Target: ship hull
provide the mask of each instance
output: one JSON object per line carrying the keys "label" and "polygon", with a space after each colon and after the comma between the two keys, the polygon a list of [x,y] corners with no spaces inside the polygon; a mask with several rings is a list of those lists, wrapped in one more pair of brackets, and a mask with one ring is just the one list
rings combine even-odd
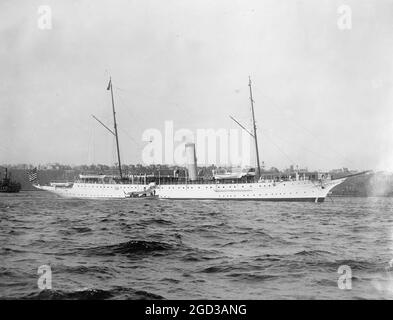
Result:
{"label": "ship hull", "polygon": [[338,179],[336,180],[328,180],[321,183],[308,180],[300,181],[267,182],[249,183],[199,184],[177,185],[162,185],[158,186],[157,193],[160,199],[185,200],[240,200],[263,201],[279,201],[302,202],[323,202],[330,191],[336,186],[343,182],[346,179]]}
{"label": "ship hull", "polygon": [[10,184],[12,185],[0,186],[0,193],[17,193],[19,192],[21,188],[20,184]]}
{"label": "ship hull", "polygon": [[16,193],[20,192],[20,187],[7,187],[3,188],[0,188],[0,193]]}
{"label": "ship hull", "polygon": [[[299,181],[266,182],[250,183],[236,183],[168,184],[158,185],[154,187],[154,195],[160,199],[183,200],[238,200],[261,201],[315,202],[323,202],[331,189],[343,182],[346,179],[338,179],[336,180],[328,180],[321,183],[309,180]],[[42,186],[36,185],[36,188],[54,193],[60,196],[70,198],[129,198],[131,194],[135,194],[142,193],[149,190],[149,186],[141,184],[110,184],[74,183],[71,187]]]}
{"label": "ship hull", "polygon": [[227,199],[221,198],[216,198],[210,197],[212,198],[160,198],[163,199],[167,199],[180,201],[183,200],[203,200],[226,201],[230,200],[237,201],[257,201],[276,202],[324,202],[326,198],[261,198],[263,197],[257,198],[243,198],[239,197]]}
{"label": "ship hull", "polygon": [[129,193],[136,192],[141,192],[146,190],[148,186],[141,184],[105,184],[79,183],[75,183],[69,187],[47,186],[35,185],[36,188],[42,190],[51,192],[62,197],[71,198],[126,198],[130,197]]}

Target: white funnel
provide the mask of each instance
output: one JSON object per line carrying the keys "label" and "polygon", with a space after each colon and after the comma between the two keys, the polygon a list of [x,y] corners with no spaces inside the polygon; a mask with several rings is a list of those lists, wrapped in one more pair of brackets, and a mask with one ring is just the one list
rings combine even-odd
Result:
{"label": "white funnel", "polygon": [[195,143],[186,143],[185,146],[186,155],[187,163],[187,168],[188,172],[189,180],[194,181],[198,180],[197,179],[197,162],[195,148]]}

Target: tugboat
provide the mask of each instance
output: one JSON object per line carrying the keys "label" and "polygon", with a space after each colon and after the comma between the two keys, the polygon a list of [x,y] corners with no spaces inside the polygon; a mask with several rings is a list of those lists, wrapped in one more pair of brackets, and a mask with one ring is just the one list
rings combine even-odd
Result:
{"label": "tugboat", "polygon": [[8,174],[7,168],[5,168],[5,174],[4,178],[1,179],[1,173],[0,176],[0,193],[15,193],[19,192],[21,188],[21,184],[16,182],[13,182],[10,178]]}

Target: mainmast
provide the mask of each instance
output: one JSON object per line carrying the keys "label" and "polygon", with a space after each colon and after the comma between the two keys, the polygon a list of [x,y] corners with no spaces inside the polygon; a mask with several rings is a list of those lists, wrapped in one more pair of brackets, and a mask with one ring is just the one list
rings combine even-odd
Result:
{"label": "mainmast", "polygon": [[110,79],[107,90],[110,90],[111,92],[112,105],[114,124],[114,131],[116,140],[117,152],[118,162],[120,179],[122,179],[122,175],[121,162],[120,155],[119,142],[117,128],[116,115],[114,101],[112,85],[111,78]]}
{"label": "mainmast", "polygon": [[256,177],[258,181],[261,175],[261,171],[259,158],[259,154],[257,137],[256,126],[254,110],[254,102],[252,94],[251,79],[249,76],[249,84],[250,98],[252,114],[253,128],[253,133],[255,144],[256,155],[257,167],[257,173]]}

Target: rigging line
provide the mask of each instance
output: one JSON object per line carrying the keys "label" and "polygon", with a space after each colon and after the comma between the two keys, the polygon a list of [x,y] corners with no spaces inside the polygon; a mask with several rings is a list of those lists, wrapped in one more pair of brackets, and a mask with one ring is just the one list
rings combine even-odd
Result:
{"label": "rigging line", "polygon": [[[315,134],[309,130],[298,123],[298,119],[293,119],[293,117],[289,116],[287,117],[291,117],[294,121],[291,121],[291,124],[293,124],[304,131],[308,134],[316,141],[319,143],[321,143],[324,141],[317,139]],[[337,155],[343,160],[346,162],[350,161],[338,151],[334,149],[325,142],[324,143],[324,145],[327,147]],[[259,94],[268,100],[275,105],[275,106],[283,111],[284,111],[284,108],[277,104],[274,100],[267,96],[262,94]]]}
{"label": "rigging line", "polygon": [[96,117],[93,115],[91,116],[98,122],[113,135],[115,135],[115,132],[112,131],[114,130],[112,130]]}
{"label": "rigging line", "polygon": [[[134,123],[134,124],[139,122],[141,123],[145,122],[139,118],[134,115],[131,115],[129,109],[123,106],[127,104],[126,103],[120,93],[118,96],[120,101],[121,102],[117,104],[121,107],[121,110],[125,112],[130,120]],[[119,129],[124,133],[125,133],[128,138],[139,148],[143,149],[143,147],[137,140],[133,138],[131,134],[129,134],[127,130],[120,125],[118,128]],[[136,119],[138,121],[135,121],[135,117]],[[118,89],[120,88],[114,87]]]}
{"label": "rigging line", "polygon": [[[124,101],[122,96],[120,95],[122,94],[118,94],[119,99],[121,103],[119,104],[122,110],[126,112],[126,113],[129,118],[129,120],[131,120],[137,123],[138,122],[140,122],[143,123],[147,121],[144,121],[137,116],[131,112],[130,111],[127,107],[124,107],[127,105],[126,101]],[[139,121],[135,121],[135,119],[137,120]]]}
{"label": "rigging line", "polygon": [[[178,105],[177,103],[171,103],[171,106],[178,110],[182,112],[182,116],[189,119],[190,120],[194,121],[195,117],[186,110]],[[131,91],[116,87],[113,87],[119,89],[124,92],[131,93]],[[155,98],[153,97],[153,100],[155,100],[158,102],[162,101],[158,98]],[[147,94],[142,94],[142,96],[148,96]],[[149,97],[150,99],[152,98],[150,95]],[[138,92],[139,95],[142,93]],[[183,112],[186,111],[185,113]],[[147,119],[146,120],[147,122]]]}
{"label": "rigging line", "polygon": [[[134,115],[135,114],[128,109],[130,108],[123,107],[127,104],[126,103],[121,95],[118,95],[120,103],[117,104],[120,105],[122,112],[124,111],[127,116],[129,120],[133,122],[135,127],[139,128],[141,132],[142,130],[142,133],[145,129],[137,125],[135,125],[135,123],[149,123],[149,120],[143,120]],[[143,148],[143,146],[133,138],[132,137],[129,133],[125,131],[125,129],[120,126],[118,127],[124,131],[127,135],[139,148]],[[188,114],[187,115],[190,117]],[[134,120],[136,119],[137,121]]]}
{"label": "rigging line", "polygon": [[287,143],[291,145],[291,144],[295,144],[302,149],[319,157],[329,161],[334,160],[333,156],[332,158],[331,156],[330,158],[316,152],[300,144],[295,142],[291,142],[287,140],[282,138],[276,137],[277,138],[282,141],[282,142]]}
{"label": "rigging line", "polygon": [[254,138],[254,134],[253,134],[244,126],[238,121],[233,117],[231,116],[229,116],[230,118],[231,119],[237,124],[244,130],[252,137]]}
{"label": "rigging line", "polygon": [[116,87],[116,89],[121,91],[128,92],[128,91],[117,86],[114,86],[115,89]]}
{"label": "rigging line", "polygon": [[127,135],[129,139],[133,141],[138,147],[142,148],[144,147],[140,145],[138,141],[133,138],[124,128],[120,127],[120,128],[122,131],[123,132]]}
{"label": "rigging line", "polygon": [[139,96],[148,97],[153,100],[160,102],[160,98],[152,96],[146,93],[146,94],[142,92],[139,90],[132,91],[128,90],[115,86],[113,87],[125,93],[129,93],[130,94],[135,95],[135,93],[138,93]]}
{"label": "rigging line", "polygon": [[[116,86],[113,87],[119,90],[127,93],[134,94],[135,94],[137,91],[139,95],[140,91],[136,90],[133,91],[126,89]],[[148,94],[144,95],[147,96],[147,95]],[[142,94],[143,96],[143,93]]]}
{"label": "rigging line", "polygon": [[[306,128],[300,125],[297,121],[291,121],[291,124],[293,124],[297,127],[301,129],[314,139],[317,143],[324,143],[322,144],[336,154],[339,158],[345,162],[348,162],[348,159],[340,153],[334,149],[330,147],[327,143],[317,138],[315,134]],[[303,146],[304,149],[309,151],[320,156],[325,157],[320,154],[316,153],[311,150],[304,147]],[[279,108],[282,110],[284,109],[282,108],[275,103],[274,101],[270,100],[271,101]],[[332,156],[331,159],[334,159]]]}
{"label": "rigging line", "polygon": [[114,88],[115,88],[121,91],[122,92],[127,93],[133,95],[137,92],[139,96],[145,97],[149,97],[149,99],[156,100],[154,101],[160,102],[160,99],[158,97],[156,98],[147,94],[144,94],[143,92],[135,90],[136,91],[132,92],[129,90],[125,90],[125,89],[114,86]]}
{"label": "rigging line", "polygon": [[[133,138],[131,134],[130,135],[126,129],[121,126],[118,127],[118,128],[127,135],[129,139],[133,141],[139,148],[143,148],[143,147],[137,140]],[[132,117],[132,115],[130,115],[129,110],[126,108],[122,108],[123,112],[124,110],[125,112],[129,118],[134,124],[139,122],[142,123],[144,122],[142,120],[135,117]],[[122,106],[121,102],[119,105],[122,107]],[[122,98],[119,99],[122,101]],[[134,119],[137,118],[137,122],[136,120]],[[136,124],[135,127],[138,127]],[[138,128],[142,130],[140,127]]]}
{"label": "rigging line", "polygon": [[0,146],[1,150],[2,149],[7,153],[9,153],[13,151],[7,147],[3,146]]}
{"label": "rigging line", "polygon": [[269,140],[283,155],[288,159],[286,160],[289,160],[291,164],[295,164],[296,162],[291,159],[270,137],[266,134],[264,133],[265,131],[260,128],[259,129],[263,134],[263,136]]}
{"label": "rigging line", "polygon": [[[134,127],[137,122],[143,122],[141,119],[136,116],[131,114],[128,108],[124,107],[123,104],[123,102],[125,106],[126,105],[125,101],[124,101],[122,96],[120,95],[118,95],[120,101],[121,102],[117,104],[121,107],[121,108],[127,115],[130,121],[133,122]],[[119,126],[120,129],[128,135],[128,134],[122,126]],[[131,139],[135,141],[134,139],[129,136]],[[138,121],[135,121],[136,120]]]}

